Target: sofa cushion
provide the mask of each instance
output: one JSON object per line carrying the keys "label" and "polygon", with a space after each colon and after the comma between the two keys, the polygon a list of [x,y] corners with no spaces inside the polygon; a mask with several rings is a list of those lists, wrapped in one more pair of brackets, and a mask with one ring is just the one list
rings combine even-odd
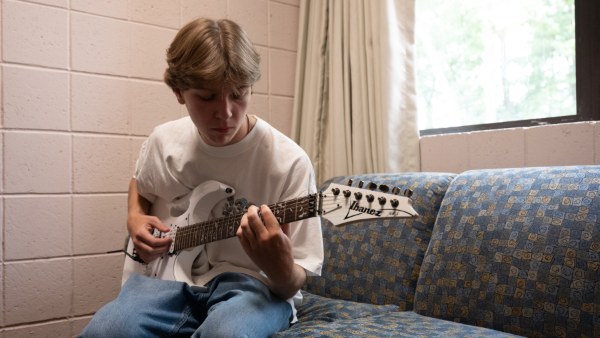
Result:
{"label": "sofa cushion", "polygon": [[468,171],[458,176],[449,187],[439,213],[429,247],[422,265],[415,298],[415,311],[421,314],[495,329],[533,337],[600,337],[600,184],[600,166],[577,166],[573,167],[558,167]]}
{"label": "sofa cushion", "polygon": [[337,299],[333,299],[311,294],[302,290],[303,298],[303,303],[297,307],[297,315],[299,322],[304,324],[317,321],[324,322],[331,322],[342,319],[353,319],[386,313],[398,311],[398,306],[394,305],[378,305],[341,300]]}
{"label": "sofa cushion", "polygon": [[322,188],[326,188],[330,182],[345,184],[350,177],[356,182],[361,181],[370,182],[413,189],[413,207],[421,216],[415,219],[403,219],[368,221],[340,226],[335,226],[323,219],[325,259],[321,277],[309,277],[305,289],[311,293],[327,297],[376,304],[396,304],[403,310],[412,309],[416,283],[422,259],[427,247],[437,212],[446,190],[454,174],[414,173],[402,174],[375,174],[334,178],[323,184]]}
{"label": "sofa cushion", "polygon": [[278,338],[289,337],[404,337],[410,338],[417,337],[437,337],[441,338],[452,337],[487,338],[495,338],[518,337],[511,334],[483,328],[422,316],[411,311],[393,312],[354,319],[342,319],[332,322],[323,322],[299,323],[284,331],[278,333],[273,336]]}

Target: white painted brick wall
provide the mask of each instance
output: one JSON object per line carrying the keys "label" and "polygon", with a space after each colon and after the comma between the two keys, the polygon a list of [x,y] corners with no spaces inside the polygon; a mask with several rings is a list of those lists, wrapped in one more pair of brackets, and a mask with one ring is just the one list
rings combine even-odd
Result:
{"label": "white painted brick wall", "polygon": [[[127,207],[127,194],[101,194],[77,195],[73,197],[73,254],[77,255],[92,254],[100,254],[110,251],[122,249],[124,241],[127,235],[126,225]],[[120,239],[115,242],[115,238]]]}
{"label": "white painted brick wall", "polygon": [[4,132],[4,192],[11,193],[71,193],[72,170],[71,157],[71,135],[59,133],[47,133],[31,131],[11,131]]}
{"label": "white painted brick wall", "polygon": [[66,8],[68,7],[68,0],[26,0],[26,1],[39,4],[44,4],[57,7]]}
{"label": "white painted brick wall", "polygon": [[0,218],[2,222],[0,259],[3,263],[0,272],[0,338],[19,337],[74,337],[80,332],[97,309],[116,296],[120,287],[123,254],[107,252],[122,249],[127,232],[125,227],[127,190],[141,143],[157,124],[186,115],[184,107],[178,104],[169,88],[162,83],[165,50],[180,26],[198,16],[234,19],[244,26],[261,54],[263,75],[255,87],[251,111],[288,133],[291,123],[299,0],[105,0],[0,0],[0,104],[2,115],[0,122]]}
{"label": "white painted brick wall", "polygon": [[[60,130],[66,131],[70,129],[69,108],[69,73],[63,70],[56,70],[32,67],[5,65],[3,69],[3,78],[4,124],[6,128],[29,129]],[[27,83],[20,79],[28,79]]]}
{"label": "white painted brick wall", "polygon": [[95,135],[84,136],[76,135],[73,138],[73,181],[74,191],[80,193],[106,192],[110,193],[115,192],[125,191],[132,175],[129,159],[130,140],[126,137],[110,137]]}
{"label": "white painted brick wall", "polygon": [[84,131],[106,133],[128,134],[130,129],[130,121],[129,117],[131,109],[131,102],[128,90],[130,81],[125,78],[74,73],[71,77],[72,84],[71,97],[72,130],[77,131]]}
{"label": "white painted brick wall", "polygon": [[287,50],[295,51],[297,47],[299,17],[298,8],[283,4],[273,3],[271,7],[269,31],[270,44],[275,47]]}
{"label": "white painted brick wall", "polygon": [[72,207],[71,197],[67,195],[33,195],[31,196],[6,196],[4,202],[6,213],[4,232],[6,240],[4,249],[6,260],[40,259],[54,257],[68,256],[72,254],[72,232],[71,227],[67,226],[71,221]]}
{"label": "white painted brick wall", "polygon": [[129,56],[131,24],[126,21],[110,18],[73,12],[71,14],[71,65],[73,70],[94,73],[108,74],[113,75],[128,76],[130,71],[130,60]]}
{"label": "white painted brick wall", "polygon": [[73,311],[74,315],[83,315],[95,312],[100,307],[112,299],[119,291],[121,285],[123,256],[122,254],[114,254],[112,255],[96,256],[92,258],[75,258],[73,262],[74,275],[73,280]]}
{"label": "white painted brick wall", "polygon": [[[269,94],[269,67],[263,67],[262,68],[261,77],[257,83],[253,86],[252,91],[253,94],[259,93],[260,94]],[[269,58],[269,49],[262,47],[257,47],[257,50],[261,57],[261,62],[264,64],[270,65]]]}
{"label": "white painted brick wall", "polygon": [[[171,29],[167,29],[160,27],[151,26],[144,24],[131,24],[131,46],[129,49],[129,54],[131,66],[130,76],[135,77],[158,80],[162,80],[165,67],[165,54],[166,46],[168,46],[175,36],[177,30]],[[151,41],[154,43],[147,43]]]}
{"label": "white painted brick wall", "polygon": [[505,168],[531,166],[573,165],[583,165],[600,164],[600,122],[581,122],[575,123],[524,128],[516,128],[492,131],[485,131],[421,137],[421,171],[452,172],[459,173],[466,170],[490,168]]}
{"label": "white painted brick wall", "polygon": [[542,128],[530,128],[525,134],[526,166],[559,165],[584,164],[594,164],[594,137],[595,123],[575,123],[567,125],[555,125]]}
{"label": "white painted brick wall", "polygon": [[237,22],[244,27],[246,31],[254,43],[260,45],[269,46],[268,28],[269,24],[268,17],[269,8],[274,2],[263,0],[229,0],[228,3],[229,4],[227,17]]}
{"label": "white painted brick wall", "polygon": [[68,67],[69,57],[68,12],[67,10],[12,0],[3,0],[3,35],[2,39],[3,49],[3,61],[44,66],[64,69]]}
{"label": "white painted brick wall", "polygon": [[295,52],[291,52],[279,50],[271,50],[269,54],[270,67],[269,76],[270,92],[276,95],[289,97],[294,95],[294,83],[289,82],[289,78],[295,78],[295,68],[296,54]]}
{"label": "white painted brick wall", "polygon": [[130,7],[130,20],[160,26],[175,28],[179,28],[180,14],[181,0],[173,0],[169,1],[159,0],[129,0]]}
{"label": "white painted brick wall", "polygon": [[[275,112],[280,111],[285,111],[293,109],[293,98],[287,97],[274,97],[270,100],[271,102],[270,110]],[[284,115],[280,115],[276,114],[272,114],[270,119],[272,125],[287,135],[291,135],[291,125],[287,122],[289,122]]]}
{"label": "white painted brick wall", "polygon": [[164,122],[184,116],[186,114],[184,106],[180,105],[174,99],[174,95],[170,89],[162,83],[142,80],[137,81],[133,80],[129,82],[128,94],[131,104],[130,108],[132,125],[130,132],[134,135],[148,135],[154,127]]}
{"label": "white painted brick wall", "polygon": [[226,18],[228,14],[227,11],[227,5],[224,5],[222,0],[205,0],[201,1],[193,0],[181,0],[181,18],[182,22],[188,22],[201,15],[197,13],[202,13],[201,16],[217,19],[218,18]]}
{"label": "white painted brick wall", "polygon": [[66,337],[73,336],[70,322],[65,320],[60,321],[50,322],[47,323],[17,327],[10,327],[6,329],[2,336],[4,338],[40,337]]}
{"label": "white painted brick wall", "polygon": [[23,323],[63,318],[72,315],[73,275],[73,263],[71,258],[62,258],[30,261],[5,262],[4,267],[5,306],[4,311],[5,326]]}
{"label": "white painted brick wall", "polygon": [[92,0],[70,0],[71,6],[71,10],[104,16],[106,16],[118,19],[122,19],[126,20],[129,16],[128,11],[128,1],[116,0],[108,0],[104,1]]}

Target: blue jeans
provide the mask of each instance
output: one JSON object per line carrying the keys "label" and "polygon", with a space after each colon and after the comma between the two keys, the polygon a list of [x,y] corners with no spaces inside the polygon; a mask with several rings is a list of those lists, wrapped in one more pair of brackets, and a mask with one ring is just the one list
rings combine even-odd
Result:
{"label": "blue jeans", "polygon": [[117,298],[104,306],[97,312],[80,336],[84,338],[93,337],[221,337],[266,337],[289,327],[292,313],[290,304],[271,293],[267,286],[255,278],[239,273],[225,273],[218,276],[204,287],[190,286],[185,283],[148,278],[133,274],[123,286]]}

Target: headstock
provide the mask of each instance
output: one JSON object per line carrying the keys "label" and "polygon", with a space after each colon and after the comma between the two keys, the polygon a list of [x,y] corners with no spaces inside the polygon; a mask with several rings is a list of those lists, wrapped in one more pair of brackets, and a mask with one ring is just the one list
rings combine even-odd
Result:
{"label": "headstock", "polygon": [[327,219],[335,225],[340,225],[348,223],[371,219],[404,218],[410,218],[417,217],[418,213],[413,209],[411,200],[412,192],[410,189],[401,189],[397,187],[390,187],[386,185],[378,185],[372,182],[366,184],[362,181],[358,182],[357,187],[352,186],[353,183],[351,179],[346,186],[332,182],[321,194],[321,216]]}

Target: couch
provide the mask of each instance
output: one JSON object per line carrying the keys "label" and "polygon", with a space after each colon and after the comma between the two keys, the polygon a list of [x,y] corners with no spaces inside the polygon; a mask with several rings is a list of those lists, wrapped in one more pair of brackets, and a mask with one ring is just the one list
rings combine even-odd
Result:
{"label": "couch", "polygon": [[472,170],[460,174],[434,173],[371,174],[331,178],[322,188],[332,182],[343,183],[350,179],[411,189],[413,205],[420,216],[414,219],[395,219],[367,221],[336,227],[323,220],[325,255],[322,276],[309,278],[303,290],[304,302],[298,308],[299,322],[273,337],[591,337],[600,337],[600,166],[570,166],[509,169]]}

